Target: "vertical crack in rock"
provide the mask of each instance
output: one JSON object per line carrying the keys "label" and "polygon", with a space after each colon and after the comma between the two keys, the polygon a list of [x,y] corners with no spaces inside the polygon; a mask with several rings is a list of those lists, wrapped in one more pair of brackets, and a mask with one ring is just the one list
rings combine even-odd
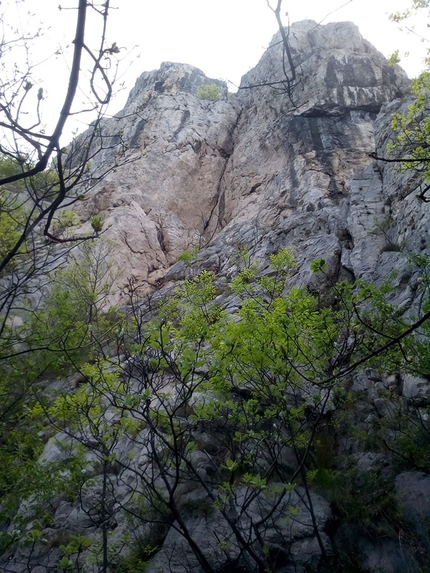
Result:
{"label": "vertical crack in rock", "polygon": [[176,140],[178,135],[180,132],[184,127],[189,120],[191,115],[189,109],[187,109],[182,112],[181,120],[179,125],[175,131],[172,136],[172,140]]}
{"label": "vertical crack in rock", "polygon": [[134,132],[129,144],[130,148],[139,148],[139,145],[138,145],[140,137],[144,130],[146,121],[142,118],[137,124],[134,130]]}
{"label": "vertical crack in rock", "polygon": [[230,134],[231,141],[233,142],[231,150],[227,151],[225,149],[219,150],[220,154],[225,160],[222,170],[219,177],[215,196],[213,201],[213,205],[205,222],[203,228],[203,234],[209,229],[215,212],[217,209],[217,221],[213,228],[213,233],[215,233],[221,229],[225,223],[223,220],[225,212],[225,198],[223,188],[224,180],[224,176],[228,167],[228,162],[234,151],[234,142],[235,134],[240,122],[242,111],[240,111],[233,126],[231,127]]}
{"label": "vertical crack in rock", "polygon": [[162,227],[158,225],[157,226],[156,228],[157,232],[157,236],[158,242],[163,253],[167,254],[167,250],[165,242],[165,239]]}

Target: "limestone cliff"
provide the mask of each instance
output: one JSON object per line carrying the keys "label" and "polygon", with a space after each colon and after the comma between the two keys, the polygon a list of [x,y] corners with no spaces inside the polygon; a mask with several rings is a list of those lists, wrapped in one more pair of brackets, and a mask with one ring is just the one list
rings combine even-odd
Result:
{"label": "limestone cliff", "polygon": [[[111,260],[120,272],[117,300],[126,302],[127,286],[140,287],[142,292],[165,291],[186,277],[190,269],[177,258],[183,251],[196,249],[194,270],[212,269],[222,281],[234,274],[238,249],[245,248],[253,261],[260,261],[262,273],[268,267],[269,256],[284,247],[293,247],[298,268],[289,283],[308,286],[311,291],[322,291],[326,286],[320,276],[310,273],[310,260],[325,258],[329,280],[366,278],[378,285],[396,269],[394,300],[410,313],[419,303],[416,294],[419,273],[409,265],[408,253],[429,253],[427,204],[416,201],[415,190],[420,182],[369,156],[374,152],[384,155],[389,135],[391,114],[407,102],[409,81],[399,66],[388,66],[386,59],[367,42],[351,22],[322,25],[307,21],[292,25],[289,38],[298,81],[292,94],[287,93],[280,35],[276,34],[258,65],[244,76],[238,94],[228,94],[222,82],[207,78],[200,70],[185,64],[164,63],[159,70],[144,73],[137,81],[122,112],[101,127],[110,137],[123,140],[126,163],[109,174],[77,208],[82,233],[89,230],[91,217],[98,214],[105,219],[105,235],[111,239]],[[351,543],[352,527],[338,522],[327,500],[316,492],[308,494],[299,486],[272,509],[250,502],[244,528],[253,536],[253,525],[263,509],[273,513],[273,522],[264,533],[269,546],[278,548],[288,536],[289,544],[278,572],[317,570],[321,552],[343,551]],[[159,535],[161,549],[149,558],[148,572],[246,571],[241,551],[230,540],[229,520],[216,512],[189,516],[185,525],[170,527]],[[376,454],[354,450],[354,442],[340,438],[341,447],[355,457],[361,476],[382,468],[392,478],[399,507],[419,537],[426,523],[416,514],[418,507],[424,519],[430,517],[430,476],[416,472],[394,473],[387,461]],[[364,399],[351,416],[364,421],[361,430],[366,432],[371,407],[384,407],[374,388],[389,390],[397,384],[410,399],[428,406],[430,393],[427,381],[407,376],[399,378],[362,370],[351,380],[352,390]],[[101,524],[89,519],[92,501],[101,496],[101,477],[97,474],[83,483],[80,502],[63,498],[52,501],[54,518],[48,534],[69,529],[79,533],[92,532]],[[412,544],[396,545],[392,539],[371,539],[358,535],[354,542],[361,551],[363,571],[416,571]],[[61,434],[49,439],[41,463],[66,458],[68,436]],[[125,471],[108,477],[117,499],[125,505],[134,473]],[[147,452],[135,452],[125,438],[114,447],[118,459],[133,459],[141,467],[149,463]],[[203,432],[199,439],[203,446],[193,454],[199,471],[207,473],[211,439]],[[201,508],[205,497],[192,482],[181,489],[182,502]],[[199,85],[217,83],[222,93],[217,102],[197,98]],[[10,557],[4,571],[21,573],[26,549]],[[118,510],[117,522],[110,524],[117,545],[128,524]],[[114,160],[108,145],[94,161],[91,170]],[[203,552],[200,562],[184,540],[184,527]],[[41,571],[54,571],[57,546]],[[287,523],[283,518],[291,506],[299,508],[300,517],[292,515]],[[119,356],[114,359],[133,372],[134,366]],[[99,571],[89,558],[85,571]],[[235,493],[237,500],[246,495],[239,487]],[[204,559],[213,565],[211,570],[202,565]],[[144,534],[150,526],[142,519]],[[236,562],[236,569],[225,564]]]}
{"label": "limestone cliff", "polygon": [[[377,222],[389,216],[388,198],[394,191],[383,183],[382,168],[368,157],[375,149],[375,127],[384,122],[385,115],[378,116],[381,107],[406,93],[409,81],[399,67],[389,67],[383,56],[364,40],[353,23],[342,23],[323,26],[307,21],[291,26],[290,41],[299,79],[292,101],[281,87],[249,87],[283,80],[281,36],[277,34],[258,65],[244,77],[238,94],[228,96],[225,90],[217,103],[196,98],[198,85],[215,82],[190,65],[164,63],[160,70],[142,74],[131,92],[125,109],[105,125],[110,133],[119,133],[129,146],[128,157],[132,162],[110,174],[94,191],[78,212],[83,222],[96,213],[105,217],[106,235],[115,240],[113,257],[119,264],[123,281],[132,278],[134,284],[156,286],[162,278],[179,278],[181,265],[172,265],[181,252],[198,248],[203,264],[218,268],[239,245],[246,246],[260,260],[285,245],[294,245],[301,263],[300,280],[309,281],[308,262],[324,254],[333,273],[371,276],[390,255],[379,261],[385,238],[369,235]],[[96,161],[110,162],[108,149]],[[393,241],[403,241],[403,236],[393,236]]]}
{"label": "limestone cliff", "polygon": [[[129,148],[126,158],[132,162],[119,168],[102,182],[81,208],[77,210],[82,220],[88,220],[92,215],[99,214],[105,218],[105,226],[109,228],[106,235],[115,240],[114,257],[122,270],[122,279],[132,279],[134,284],[154,286],[176,260],[178,255],[187,249],[200,248],[206,241],[205,237],[219,198],[219,190],[228,159],[233,151],[233,134],[239,112],[238,103],[227,101],[226,87],[216,80],[208,80],[201,71],[188,65],[164,63],[159,70],[142,74],[131,92],[125,109],[115,118],[106,122],[103,128],[113,134],[120,133]],[[224,95],[218,102],[203,101],[195,96],[198,86],[205,83],[220,83]],[[97,163],[113,162],[112,153],[108,149],[97,156],[93,169],[97,169]]]}

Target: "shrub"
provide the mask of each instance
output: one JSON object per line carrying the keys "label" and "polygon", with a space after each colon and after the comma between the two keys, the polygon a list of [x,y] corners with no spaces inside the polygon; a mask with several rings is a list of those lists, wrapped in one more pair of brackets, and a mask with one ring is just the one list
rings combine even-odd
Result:
{"label": "shrub", "polygon": [[185,251],[178,256],[178,261],[182,261],[187,267],[191,266],[194,261],[195,263],[197,252],[198,254],[198,249],[194,249],[191,251]]}
{"label": "shrub", "polygon": [[75,211],[71,210],[67,210],[65,211],[59,212],[54,222],[53,229],[55,233],[63,233],[67,229],[74,226],[79,224],[80,220]]}
{"label": "shrub", "polygon": [[197,93],[197,97],[201,99],[213,101],[218,101],[221,97],[221,87],[216,84],[204,84],[198,87]]}
{"label": "shrub", "polygon": [[95,215],[91,217],[91,225],[93,229],[96,234],[102,231],[103,225],[104,225],[104,221],[102,217],[98,215]]}

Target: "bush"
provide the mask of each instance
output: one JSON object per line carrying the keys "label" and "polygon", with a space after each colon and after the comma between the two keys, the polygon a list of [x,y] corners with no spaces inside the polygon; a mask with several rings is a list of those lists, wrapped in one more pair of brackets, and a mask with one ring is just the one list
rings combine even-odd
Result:
{"label": "bush", "polygon": [[58,215],[54,221],[53,229],[54,233],[63,233],[67,229],[74,226],[79,224],[80,220],[75,211],[71,210],[65,210],[67,211],[62,211],[58,213]]}
{"label": "bush", "polygon": [[221,87],[216,84],[204,84],[198,87],[197,93],[197,97],[201,99],[213,101],[218,101],[221,97]]}
{"label": "bush", "polygon": [[98,215],[95,215],[91,217],[91,225],[93,229],[96,234],[102,231],[103,225],[104,225],[104,221],[102,217]]}

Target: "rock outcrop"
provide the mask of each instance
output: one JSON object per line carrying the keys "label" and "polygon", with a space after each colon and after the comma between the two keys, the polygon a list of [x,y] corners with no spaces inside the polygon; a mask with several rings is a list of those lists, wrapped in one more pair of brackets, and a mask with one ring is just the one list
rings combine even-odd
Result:
{"label": "rock outcrop", "polygon": [[[195,97],[199,85],[216,82],[192,66],[166,63],[157,71],[142,74],[131,92],[125,109],[104,126],[111,134],[119,133],[130,148],[127,156],[132,162],[119,167],[92,191],[84,206],[77,209],[82,222],[97,214],[105,218],[106,235],[114,240],[113,257],[121,271],[122,287],[128,278],[138,285],[158,286],[163,278],[180,278],[178,265],[171,266],[183,251],[198,248],[204,265],[216,267],[241,245],[250,249],[257,258],[266,259],[268,254],[286,245],[293,245],[301,255],[300,283],[311,280],[307,262],[324,254],[333,273],[370,277],[374,269],[393,264],[388,253],[378,261],[388,239],[375,231],[382,221],[391,216],[389,204],[393,189],[384,187],[381,167],[368,157],[375,149],[375,122],[381,107],[407,92],[408,79],[400,68],[389,66],[383,56],[362,38],[356,26],[350,23],[339,23],[320,26],[309,20],[292,26],[290,33],[291,49],[296,67],[297,83],[291,98],[286,92],[282,62],[282,47],[278,33],[256,68],[244,76],[238,95],[227,96],[225,88],[218,102],[205,101]],[[111,151],[106,150],[95,161],[109,163]],[[393,243],[404,240],[392,227]],[[419,212],[406,215],[420,219]]]}
{"label": "rock outcrop", "polygon": [[[200,70],[188,65],[164,63],[159,70],[142,74],[131,92],[125,109],[102,127],[115,137],[122,137],[129,149],[126,155],[127,164],[106,177],[77,211],[83,222],[95,214],[103,217],[109,230],[106,234],[115,244],[113,257],[121,271],[122,280],[131,279],[133,284],[155,286],[182,251],[201,247],[204,243],[213,212],[218,202],[220,182],[233,149],[233,133],[239,113],[239,106],[227,100],[226,86],[217,80],[208,80]],[[220,84],[222,96],[218,102],[205,101],[196,96],[197,88],[204,83]],[[107,148],[95,158],[94,169],[101,163],[113,163],[113,150]]]}

